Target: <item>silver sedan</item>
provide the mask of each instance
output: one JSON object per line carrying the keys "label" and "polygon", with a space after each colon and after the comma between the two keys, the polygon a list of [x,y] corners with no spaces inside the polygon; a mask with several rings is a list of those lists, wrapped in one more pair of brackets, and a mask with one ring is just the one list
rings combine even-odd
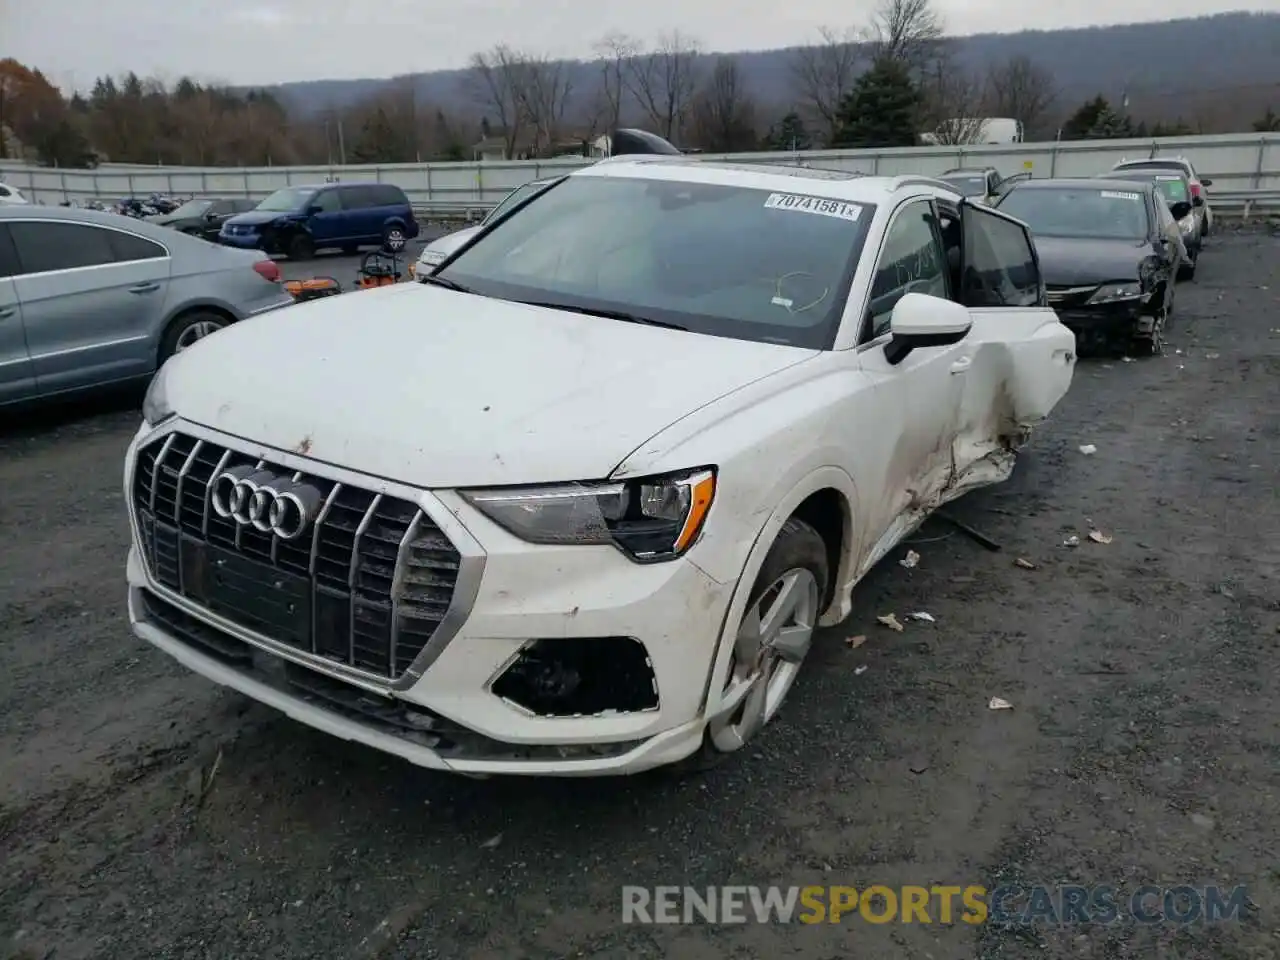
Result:
{"label": "silver sedan", "polygon": [[261,253],[230,249],[132,218],[82,209],[26,205],[0,207],[0,405],[55,397],[99,387],[146,380],[171,355],[226,326],[294,303],[281,284],[279,267]]}

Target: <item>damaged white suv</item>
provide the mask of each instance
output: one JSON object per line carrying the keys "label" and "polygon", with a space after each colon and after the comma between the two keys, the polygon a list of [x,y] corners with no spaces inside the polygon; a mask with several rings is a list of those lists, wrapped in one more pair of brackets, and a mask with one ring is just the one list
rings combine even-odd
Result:
{"label": "damaged white suv", "polygon": [[841,621],[859,578],[942,502],[1009,476],[1015,449],[1068,391],[1075,363],[1075,339],[1049,308],[1026,226],[933,180],[666,158],[624,158],[585,168],[555,183],[418,283],[331,298],[232,326],[169,360],[152,385],[124,473],[134,543],[128,561],[129,612],[137,634],[197,672],[320,729],[429,767],[471,774],[595,775],[633,772],[681,760],[698,766],[741,748],[777,713],[810,647],[815,626]]}

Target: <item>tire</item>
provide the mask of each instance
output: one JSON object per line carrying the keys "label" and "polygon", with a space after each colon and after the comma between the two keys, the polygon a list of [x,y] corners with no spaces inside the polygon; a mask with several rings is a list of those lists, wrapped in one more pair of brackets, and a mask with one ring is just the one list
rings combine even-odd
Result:
{"label": "tire", "polygon": [[227,316],[210,311],[197,310],[182,315],[174,320],[164,334],[159,350],[157,368],[173,355],[190,346],[206,336],[229,325],[231,321]]}
{"label": "tire", "polygon": [[300,232],[295,234],[288,240],[286,251],[290,260],[306,260],[315,255],[315,247],[310,235]]}
{"label": "tire", "polygon": [[[677,775],[700,772],[714,767],[744,747],[776,715],[802,665],[826,597],[830,574],[826,545],[818,533],[806,523],[793,517],[787,520],[771,546],[750,593],[728,675],[721,680],[724,689],[744,681],[738,670],[745,670],[740,662],[763,650],[749,638],[751,617],[763,605],[766,613],[783,597],[778,588],[780,583],[791,586],[791,596],[799,598],[795,612],[786,616],[781,627],[794,619],[799,627],[796,645],[787,656],[769,656],[762,670],[749,672],[757,676],[740,709],[707,724],[699,750],[671,767]],[[753,718],[746,716],[752,705],[760,708]]]}

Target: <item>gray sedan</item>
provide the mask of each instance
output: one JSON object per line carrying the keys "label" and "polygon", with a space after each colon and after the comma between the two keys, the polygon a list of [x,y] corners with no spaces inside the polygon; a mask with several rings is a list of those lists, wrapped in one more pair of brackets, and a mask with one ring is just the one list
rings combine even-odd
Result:
{"label": "gray sedan", "polygon": [[72,394],[87,389],[147,380],[170,355],[229,324],[294,303],[281,284],[279,267],[260,253],[227,248],[132,218],[89,210],[26,205],[0,207],[0,405]]}

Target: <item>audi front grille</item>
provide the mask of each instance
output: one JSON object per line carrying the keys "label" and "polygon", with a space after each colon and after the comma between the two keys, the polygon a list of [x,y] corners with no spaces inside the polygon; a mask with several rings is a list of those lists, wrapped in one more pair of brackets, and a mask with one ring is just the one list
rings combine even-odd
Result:
{"label": "audi front grille", "polygon": [[[391,682],[407,671],[440,625],[452,601],[462,557],[449,539],[415,503],[259,460],[213,442],[174,432],[139,449],[130,496],[146,565],[156,582],[233,622],[304,653]],[[226,497],[215,497],[215,480],[226,475],[253,480],[274,477],[313,507],[302,534],[288,539],[226,514]]]}

